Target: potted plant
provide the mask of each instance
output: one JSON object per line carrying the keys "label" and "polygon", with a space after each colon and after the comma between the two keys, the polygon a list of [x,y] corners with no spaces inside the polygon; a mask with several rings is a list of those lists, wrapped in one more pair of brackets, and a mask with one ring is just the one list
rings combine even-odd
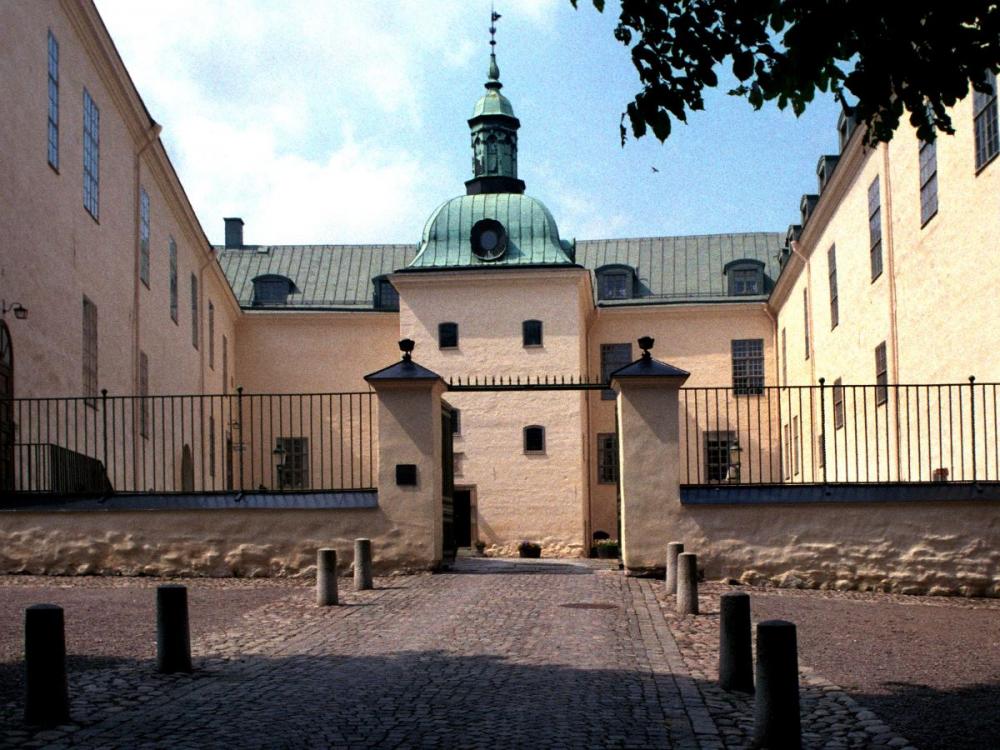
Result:
{"label": "potted plant", "polygon": [[520,558],[540,558],[542,549],[540,544],[526,540],[520,542],[518,546],[518,550]]}
{"label": "potted plant", "polygon": [[614,539],[602,539],[595,542],[597,557],[601,559],[617,559],[619,555],[619,547],[618,540]]}
{"label": "potted plant", "polygon": [[480,539],[475,542],[475,546],[477,553],[481,556],[483,556],[486,547],[486,543]]}

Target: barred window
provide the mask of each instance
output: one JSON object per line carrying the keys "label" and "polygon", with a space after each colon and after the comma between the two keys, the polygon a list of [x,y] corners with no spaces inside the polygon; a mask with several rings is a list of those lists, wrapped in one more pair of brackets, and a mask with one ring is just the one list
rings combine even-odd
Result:
{"label": "barred window", "polygon": [[613,433],[603,433],[597,435],[597,452],[598,482],[604,484],[617,484],[619,476],[619,460],[617,435]]}
{"label": "barred window", "polygon": [[308,437],[276,437],[274,453],[278,460],[277,471],[278,489],[306,489],[308,485],[309,460],[308,451]]}
{"label": "barred window", "polygon": [[803,314],[804,330],[804,357],[807,361],[810,356],[810,325],[809,312],[808,289],[804,287],[803,292]]}
{"label": "barred window", "polygon": [[764,362],[763,339],[731,340],[733,385],[734,391],[737,395],[758,395],[763,393],[764,385]]}
{"label": "barred window", "polygon": [[99,219],[99,173],[100,155],[99,151],[100,115],[99,110],[88,91],[84,88],[83,95],[83,202],[86,209],[95,220]]}
{"label": "barred window", "polygon": [[837,378],[834,382],[833,389],[834,423],[835,430],[843,428],[845,420],[844,391],[841,378]]}
{"label": "barred window", "polygon": [[139,224],[140,238],[140,279],[147,287],[149,286],[150,256],[150,206],[148,194],[144,188],[140,190],[140,220]]}
{"label": "barred window", "polygon": [[876,380],[875,399],[877,407],[887,402],[888,384],[887,368],[886,344],[882,341],[875,349],[875,362]]}
{"label": "barred window", "polygon": [[48,162],[54,169],[58,170],[59,164],[59,50],[58,42],[50,30],[48,36],[48,133],[47,137],[48,157]]}
{"label": "barred window", "polygon": [[881,275],[883,270],[882,247],[882,236],[880,202],[880,180],[878,175],[871,184],[868,191],[868,205],[870,240],[870,253],[871,281],[875,280]]}
{"label": "barred window", "polygon": [[938,194],[936,148],[936,142],[921,141],[919,150],[920,188],[921,226],[925,226],[938,211]]}
{"label": "barred window", "polygon": [[178,271],[177,248],[175,240],[172,236],[169,241],[168,251],[169,261],[169,291],[170,313],[171,318],[176,324],[178,321]]}
{"label": "barred window", "polygon": [[191,321],[192,327],[191,331],[192,339],[192,344],[195,349],[199,349],[199,301],[198,280],[195,274],[192,274],[190,278],[191,292]]}
{"label": "barred window", "polygon": [[729,431],[705,432],[705,477],[708,482],[739,482],[739,464],[734,461],[737,445],[735,433]]}
{"label": "barred window", "polygon": [[[94,399],[98,394],[98,327],[97,306],[84,295],[83,301],[82,328],[83,333],[82,344],[82,375],[83,395]],[[91,400],[90,405],[95,405]]]}
{"label": "barred window", "polygon": [[828,261],[830,305],[831,329],[836,328],[839,323],[839,310],[837,280],[836,255],[836,249],[834,244],[828,251]]}
{"label": "barred window", "polygon": [[139,410],[139,420],[140,424],[139,429],[140,435],[144,438],[148,437],[149,431],[149,367],[148,357],[146,353],[140,351],[139,358],[139,378],[138,391],[140,407]]}
{"label": "barred window", "polygon": [[987,71],[986,80],[990,88],[989,92],[983,92],[975,91],[973,101],[975,141],[975,162],[977,171],[991,161],[1000,151],[1000,129],[998,129],[997,80],[996,74]]}
{"label": "barred window", "polygon": [[[601,344],[601,381],[608,384],[612,373],[626,366],[632,362],[632,347],[630,343],[619,343],[615,344]],[[616,396],[615,390],[607,388],[602,391],[602,400],[614,400]]]}

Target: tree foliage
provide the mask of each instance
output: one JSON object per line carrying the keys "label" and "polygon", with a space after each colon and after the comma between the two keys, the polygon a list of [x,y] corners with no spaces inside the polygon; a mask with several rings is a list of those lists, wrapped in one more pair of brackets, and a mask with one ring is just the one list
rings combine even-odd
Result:
{"label": "tree foliage", "polygon": [[[955,132],[947,109],[969,93],[970,81],[977,90],[986,91],[986,71],[1000,68],[1000,2],[983,0],[676,0],[623,0],[615,37],[629,49],[643,86],[621,117],[622,144],[627,138],[626,115],[636,138],[650,130],[661,142],[670,135],[672,118],[686,123],[687,112],[704,109],[703,89],[718,86],[718,67],[729,65],[740,84],[728,93],[746,98],[756,110],[771,101],[800,115],[819,92],[833,92],[847,107],[849,98],[857,120],[868,125],[868,142],[890,141],[905,112],[921,138],[932,140],[937,132]],[[591,0],[599,12],[604,10],[605,0]]]}

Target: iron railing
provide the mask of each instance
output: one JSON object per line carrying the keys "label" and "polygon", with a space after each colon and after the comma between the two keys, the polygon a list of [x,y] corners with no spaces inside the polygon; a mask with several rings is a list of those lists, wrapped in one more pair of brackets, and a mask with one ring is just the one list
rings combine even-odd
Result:
{"label": "iron railing", "polygon": [[8,429],[0,429],[0,488],[4,491],[71,494],[215,492],[236,491],[300,491],[372,489],[377,483],[377,432],[374,394],[370,392],[285,394],[246,394],[239,391],[229,395],[111,396],[105,392],[97,398],[36,398],[8,400],[0,411],[10,422]]}
{"label": "iron railing", "polygon": [[748,484],[891,483],[959,481],[1000,481],[1000,441],[998,437],[998,383],[976,383],[972,377],[968,383],[920,385],[859,385],[763,386],[750,389],[684,387],[680,393],[680,483],[692,485]]}

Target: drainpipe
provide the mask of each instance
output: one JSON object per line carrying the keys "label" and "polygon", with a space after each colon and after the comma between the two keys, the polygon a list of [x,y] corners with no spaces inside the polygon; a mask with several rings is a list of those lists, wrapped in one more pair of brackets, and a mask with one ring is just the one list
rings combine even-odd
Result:
{"label": "drainpipe", "polygon": [[891,343],[894,383],[900,383],[897,326],[897,311],[896,278],[894,263],[893,221],[892,196],[889,151],[888,144],[883,143],[881,147],[883,155],[883,170],[885,190],[885,220],[883,224],[885,231],[885,238],[889,296],[889,338]]}
{"label": "drainpipe", "polygon": [[133,343],[132,366],[133,377],[132,394],[138,394],[139,378],[140,324],[140,288],[141,282],[139,278],[141,246],[140,229],[141,164],[143,153],[156,142],[162,130],[162,126],[154,121],[147,134],[146,139],[136,153],[135,164],[134,213],[136,224],[134,251],[133,288]]}
{"label": "drainpipe", "polygon": [[[890,169],[889,148],[887,143],[881,144],[883,159],[883,168],[885,191],[885,220],[882,224],[885,228],[886,262],[886,269],[889,294],[889,339],[891,343],[893,376],[889,382],[900,383],[897,326],[897,311],[896,278],[894,262],[892,188]],[[900,419],[898,399],[899,394],[898,389],[894,389],[895,396],[893,408],[895,419],[895,444],[897,459],[897,475],[899,471],[900,429]],[[887,463],[889,458],[887,449]]]}

